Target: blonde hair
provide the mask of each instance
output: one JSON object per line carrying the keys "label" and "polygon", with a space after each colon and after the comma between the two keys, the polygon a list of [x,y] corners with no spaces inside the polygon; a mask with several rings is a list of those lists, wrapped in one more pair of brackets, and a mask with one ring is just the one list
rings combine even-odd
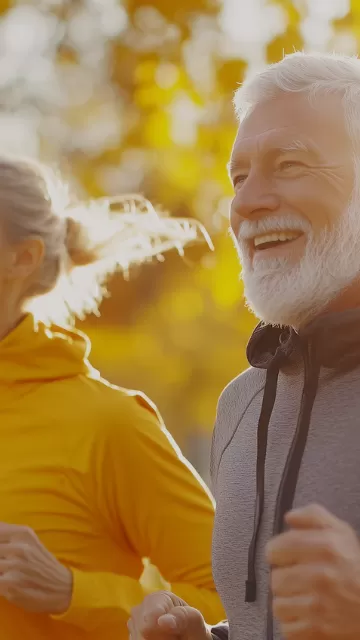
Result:
{"label": "blonde hair", "polygon": [[82,318],[89,313],[98,313],[99,306],[106,292],[106,278],[120,268],[126,274],[131,265],[140,264],[154,257],[161,259],[163,252],[175,247],[181,254],[186,244],[194,241],[201,236],[211,245],[211,241],[203,227],[195,220],[169,218],[157,211],[149,201],[138,195],[128,195],[112,198],[105,198],[84,203],[73,203],[67,186],[53,170],[33,160],[4,156],[0,158],[0,192],[1,216],[10,242],[20,241],[30,236],[42,237],[45,249],[43,262],[30,289],[25,292],[26,306],[39,321],[70,324],[76,317]]}

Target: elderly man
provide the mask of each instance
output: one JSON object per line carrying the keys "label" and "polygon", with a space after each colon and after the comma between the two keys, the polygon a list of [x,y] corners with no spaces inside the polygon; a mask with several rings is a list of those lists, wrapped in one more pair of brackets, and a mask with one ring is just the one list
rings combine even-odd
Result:
{"label": "elderly man", "polygon": [[212,636],[234,640],[313,639],[360,640],[360,514],[359,497],[360,463],[360,60],[338,56],[293,54],[247,81],[236,94],[235,105],[241,121],[231,157],[230,172],[235,191],[231,209],[231,226],[242,265],[242,276],[248,305],[262,322],[253,333],[247,352],[251,368],[229,384],[220,398],[212,452],[212,475],[217,505],[213,558],[216,581],[229,621],[210,630],[198,612],[170,594],[155,594],[134,611],[129,627],[133,639],[146,638],[205,640]]}

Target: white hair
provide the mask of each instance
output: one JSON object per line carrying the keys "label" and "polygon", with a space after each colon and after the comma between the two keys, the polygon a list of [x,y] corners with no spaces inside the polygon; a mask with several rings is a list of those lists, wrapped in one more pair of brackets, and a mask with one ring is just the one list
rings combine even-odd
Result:
{"label": "white hair", "polygon": [[43,262],[29,289],[24,292],[24,301],[37,320],[66,324],[89,313],[96,313],[106,292],[105,282],[109,275],[119,269],[126,273],[131,265],[141,263],[155,257],[161,258],[163,252],[175,247],[181,254],[185,245],[202,235],[211,246],[211,242],[203,227],[195,220],[169,218],[157,211],[151,203],[138,194],[95,200],[85,203],[74,203],[71,199],[68,188],[56,172],[37,162],[24,158],[0,156],[0,219],[9,242],[14,244],[31,236],[41,237],[45,248]]}
{"label": "white hair", "polygon": [[[294,92],[307,94],[311,104],[315,104],[316,98],[330,93],[340,95],[346,127],[353,145],[354,172],[355,178],[353,190],[347,210],[341,214],[338,225],[331,229],[324,229],[320,237],[315,238],[312,229],[304,229],[308,237],[305,254],[298,265],[291,267],[286,260],[274,259],[261,261],[257,269],[252,270],[245,240],[246,232],[252,233],[257,225],[275,228],[279,221],[274,217],[268,220],[254,221],[250,220],[243,223],[237,242],[243,267],[243,277],[248,304],[258,317],[273,324],[303,324],[323,309],[345,288],[360,275],[360,122],[360,61],[355,57],[327,54],[307,54],[298,52],[287,56],[281,61],[269,66],[254,76],[248,78],[235,94],[234,103],[237,116],[241,121],[249,115],[257,105],[278,97],[281,93]],[[282,227],[288,228],[292,225],[302,229],[300,218],[289,216],[285,222],[281,220]]]}
{"label": "white hair", "polygon": [[268,66],[263,70],[248,78],[236,92],[234,98],[234,105],[237,116],[241,120],[249,114],[257,104],[270,100],[282,92],[298,92],[307,93],[311,101],[315,100],[318,94],[323,95],[327,93],[342,95],[345,120],[350,136],[360,142],[360,60],[356,57],[345,56],[336,54],[312,54],[297,52],[286,56],[281,61]]}

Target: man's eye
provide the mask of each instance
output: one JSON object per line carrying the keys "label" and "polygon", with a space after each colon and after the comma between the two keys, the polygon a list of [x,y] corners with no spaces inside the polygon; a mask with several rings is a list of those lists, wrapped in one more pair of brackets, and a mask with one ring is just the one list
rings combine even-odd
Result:
{"label": "man's eye", "polygon": [[239,175],[235,177],[234,176],[233,183],[234,187],[238,186],[244,183],[247,178],[247,175],[243,174],[244,175]]}
{"label": "man's eye", "polygon": [[284,161],[279,164],[279,166],[281,170],[285,170],[299,167],[303,167],[304,165],[302,162],[293,160],[287,160],[289,161]]}

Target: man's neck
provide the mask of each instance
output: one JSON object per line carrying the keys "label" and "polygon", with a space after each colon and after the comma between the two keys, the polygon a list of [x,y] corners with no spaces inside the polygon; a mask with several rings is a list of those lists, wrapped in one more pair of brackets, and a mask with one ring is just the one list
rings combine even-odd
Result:
{"label": "man's neck", "polygon": [[356,281],[343,291],[328,305],[324,311],[324,314],[341,312],[345,311],[349,311],[360,307],[360,281],[356,279]]}
{"label": "man's neck", "polygon": [[300,322],[291,323],[291,325],[296,332],[301,330],[317,318],[322,318],[328,314],[337,313],[354,310],[360,308],[360,280],[357,280],[343,291],[318,313],[314,315],[310,314]]}

